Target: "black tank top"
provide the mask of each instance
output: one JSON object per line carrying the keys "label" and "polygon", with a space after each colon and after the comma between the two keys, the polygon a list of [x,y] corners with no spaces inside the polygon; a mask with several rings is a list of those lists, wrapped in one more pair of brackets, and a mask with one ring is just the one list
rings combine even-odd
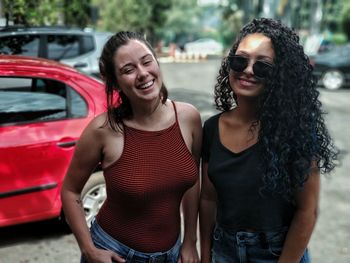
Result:
{"label": "black tank top", "polygon": [[238,153],[234,153],[227,148],[220,142],[218,125],[220,114],[212,117],[205,122],[204,127],[202,157],[204,162],[208,162],[208,175],[216,190],[218,198],[217,211],[217,221],[223,228],[234,231],[250,229],[267,231],[278,229],[290,225],[296,207],[290,202],[286,201],[282,196],[264,191],[262,193],[263,182],[259,146],[259,142]]}

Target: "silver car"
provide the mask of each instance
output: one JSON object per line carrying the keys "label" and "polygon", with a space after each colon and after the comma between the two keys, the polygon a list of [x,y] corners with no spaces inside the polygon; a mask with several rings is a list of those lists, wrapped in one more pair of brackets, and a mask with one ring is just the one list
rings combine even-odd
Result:
{"label": "silver car", "polygon": [[14,54],[46,58],[64,63],[76,68],[85,73],[90,75],[99,76],[98,60],[102,49],[107,40],[114,34],[110,32],[99,32],[91,30],[85,30],[76,28],[58,27],[22,27],[12,26],[8,27],[0,28],[0,54]]}

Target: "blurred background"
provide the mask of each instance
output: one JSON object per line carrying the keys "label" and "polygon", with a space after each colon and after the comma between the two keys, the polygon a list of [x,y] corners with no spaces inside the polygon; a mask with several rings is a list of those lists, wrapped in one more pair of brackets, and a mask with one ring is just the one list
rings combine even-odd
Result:
{"label": "blurred background", "polygon": [[[312,55],[327,50],[332,46],[345,44],[350,36],[350,0],[344,0],[208,0],[68,0],[0,0],[0,27],[17,25],[28,26],[64,26],[84,28],[88,28],[98,31],[106,31],[115,32],[121,30],[131,30],[144,32],[148,39],[159,52],[174,55],[174,52],[184,52],[186,43],[201,40],[196,43],[198,47],[214,46],[213,53],[220,51],[220,44],[225,49],[229,47],[242,25],[255,17],[270,17],[279,19],[299,32],[302,42],[306,44],[306,52]],[[188,52],[197,53],[193,45]],[[200,55],[211,55],[205,53]]]}
{"label": "blurred background", "polygon": [[[83,97],[88,75],[98,78],[98,58],[105,42],[113,33],[122,30],[142,31],[157,51],[162,71],[171,99],[189,102],[199,109],[203,121],[217,112],[213,104],[213,89],[222,58],[227,52],[241,27],[253,18],[268,17],[279,19],[296,30],[314,68],[314,74],[319,77],[320,96],[329,130],[341,152],[341,161],[332,176],[322,177],[323,181],[320,202],[320,216],[310,243],[310,250],[313,263],[350,263],[350,166],[349,141],[350,127],[349,116],[350,108],[350,73],[350,0],[71,0],[0,0],[0,91],[11,92],[16,86],[23,87],[23,77],[39,85],[38,78],[51,79],[65,88],[69,85]],[[56,219],[37,222],[25,219],[26,224],[18,224],[11,218],[6,218],[6,213],[11,207],[16,213],[33,201],[24,194],[20,196],[27,199],[10,206],[5,201],[15,197],[4,196],[4,192],[12,190],[3,182],[12,183],[11,179],[24,159],[23,154],[16,156],[22,160],[13,164],[13,168],[6,169],[10,161],[9,153],[19,140],[17,135],[9,136],[21,127],[31,127],[39,123],[38,129],[26,129],[33,138],[41,138],[44,128],[57,124],[53,130],[65,139],[66,123],[77,121],[59,117],[49,122],[27,120],[4,124],[0,117],[0,263],[24,263],[79,262],[80,252],[72,234],[57,227],[57,217],[63,222],[60,212],[50,217]],[[78,83],[66,82],[73,77],[65,76],[58,80],[56,65],[45,77],[31,72],[23,74],[23,69],[15,69],[2,54],[24,55],[52,59],[72,66],[83,73]],[[96,197],[95,190],[87,191],[88,201],[94,200],[97,209],[106,196]],[[103,87],[98,91],[100,83],[93,82],[96,89],[91,88],[91,96],[98,105],[97,95],[103,94]],[[28,182],[28,169],[24,167],[18,177],[20,182]],[[0,111],[8,111],[7,107],[11,102],[0,96]],[[30,141],[26,151],[31,161],[34,142]],[[60,207],[59,188],[51,199]],[[15,96],[22,102],[14,104],[21,106],[29,102],[24,96]],[[36,195],[37,209],[44,202],[42,196]],[[54,179],[60,184],[63,178],[67,163],[59,177]],[[40,164],[34,167],[44,166],[45,160],[40,152]],[[51,160],[57,163],[57,157],[50,153]],[[23,67],[34,64],[22,60]],[[60,98],[69,99],[65,92]],[[105,193],[102,183],[98,189]],[[57,164],[49,166],[57,171]],[[13,87],[8,83],[9,79],[13,80]],[[28,215],[22,212],[22,218]],[[36,99],[41,99],[35,92]],[[43,92],[43,86],[38,91]],[[34,112],[39,110],[30,108]]]}

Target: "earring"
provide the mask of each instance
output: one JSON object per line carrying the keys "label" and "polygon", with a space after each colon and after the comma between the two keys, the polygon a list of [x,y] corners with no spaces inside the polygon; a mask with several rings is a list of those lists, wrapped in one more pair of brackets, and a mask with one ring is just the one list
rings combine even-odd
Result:
{"label": "earring", "polygon": [[220,84],[220,87],[228,93],[229,93],[229,98],[227,99],[227,103],[230,105],[229,110],[231,110],[235,108],[237,106],[236,95],[233,91],[230,85],[229,80],[229,74],[222,79],[222,80]]}

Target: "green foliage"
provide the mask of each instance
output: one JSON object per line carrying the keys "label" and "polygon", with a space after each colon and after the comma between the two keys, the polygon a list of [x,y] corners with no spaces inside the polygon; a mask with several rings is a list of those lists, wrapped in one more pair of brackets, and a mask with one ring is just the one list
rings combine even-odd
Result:
{"label": "green foliage", "polygon": [[98,23],[98,27],[104,30],[115,32],[123,30],[128,30],[142,32],[146,34],[151,43],[155,43],[159,36],[159,31],[158,29],[164,26],[166,19],[166,11],[171,7],[172,1],[154,0],[95,0],[94,3],[100,7],[100,19]]}
{"label": "green foliage", "polygon": [[230,48],[235,40],[236,37],[239,32],[240,29],[243,25],[244,14],[243,10],[239,9],[239,5],[240,7],[242,3],[242,1],[229,0],[226,6],[222,6],[222,23],[220,28],[220,32],[222,37],[222,42],[225,48]]}
{"label": "green foliage", "polygon": [[179,43],[195,38],[200,30],[200,10],[197,5],[197,0],[177,0],[176,3],[172,7],[167,13],[167,20],[163,29],[163,35],[167,38],[166,40],[170,42],[175,42]]}
{"label": "green foliage", "polygon": [[347,37],[347,38],[350,42],[350,4],[349,4],[343,9],[342,20],[342,28],[344,32]]}
{"label": "green foliage", "polygon": [[62,8],[61,1],[59,0],[41,0],[39,4],[36,0],[32,1],[25,1],[27,2],[27,6],[26,7],[28,11],[27,12],[26,17],[28,24],[33,26],[44,25],[57,25],[60,21],[60,12],[62,12]]}
{"label": "green foliage", "polygon": [[146,1],[140,0],[112,0],[108,1],[105,1],[104,6],[101,6],[101,20],[98,25],[103,29],[109,31],[115,32],[123,30],[129,30],[136,31],[145,32],[146,28],[151,12],[151,8]]}
{"label": "green foliage", "polygon": [[343,33],[336,33],[332,35],[330,39],[331,42],[337,45],[341,45],[345,44],[348,40],[347,41],[347,36]]}
{"label": "green foliage", "polygon": [[[26,15],[27,9],[27,1],[23,0],[11,1],[13,0],[5,0],[3,1],[3,5],[4,13],[16,24],[28,24]],[[34,1],[29,1],[31,6],[33,2]]]}
{"label": "green foliage", "polygon": [[3,3],[4,13],[8,15],[9,19],[15,23],[13,24],[18,24],[31,26],[46,25],[55,25],[64,23],[66,25],[72,25],[84,27],[88,25],[89,21],[90,11],[89,7],[90,5],[90,0],[65,0],[63,4],[61,0],[15,0],[17,1],[9,0],[4,0]]}
{"label": "green foliage", "polygon": [[64,3],[64,24],[68,25],[72,25],[80,27],[86,27],[90,22],[90,7],[91,1],[89,0],[65,0]]}

